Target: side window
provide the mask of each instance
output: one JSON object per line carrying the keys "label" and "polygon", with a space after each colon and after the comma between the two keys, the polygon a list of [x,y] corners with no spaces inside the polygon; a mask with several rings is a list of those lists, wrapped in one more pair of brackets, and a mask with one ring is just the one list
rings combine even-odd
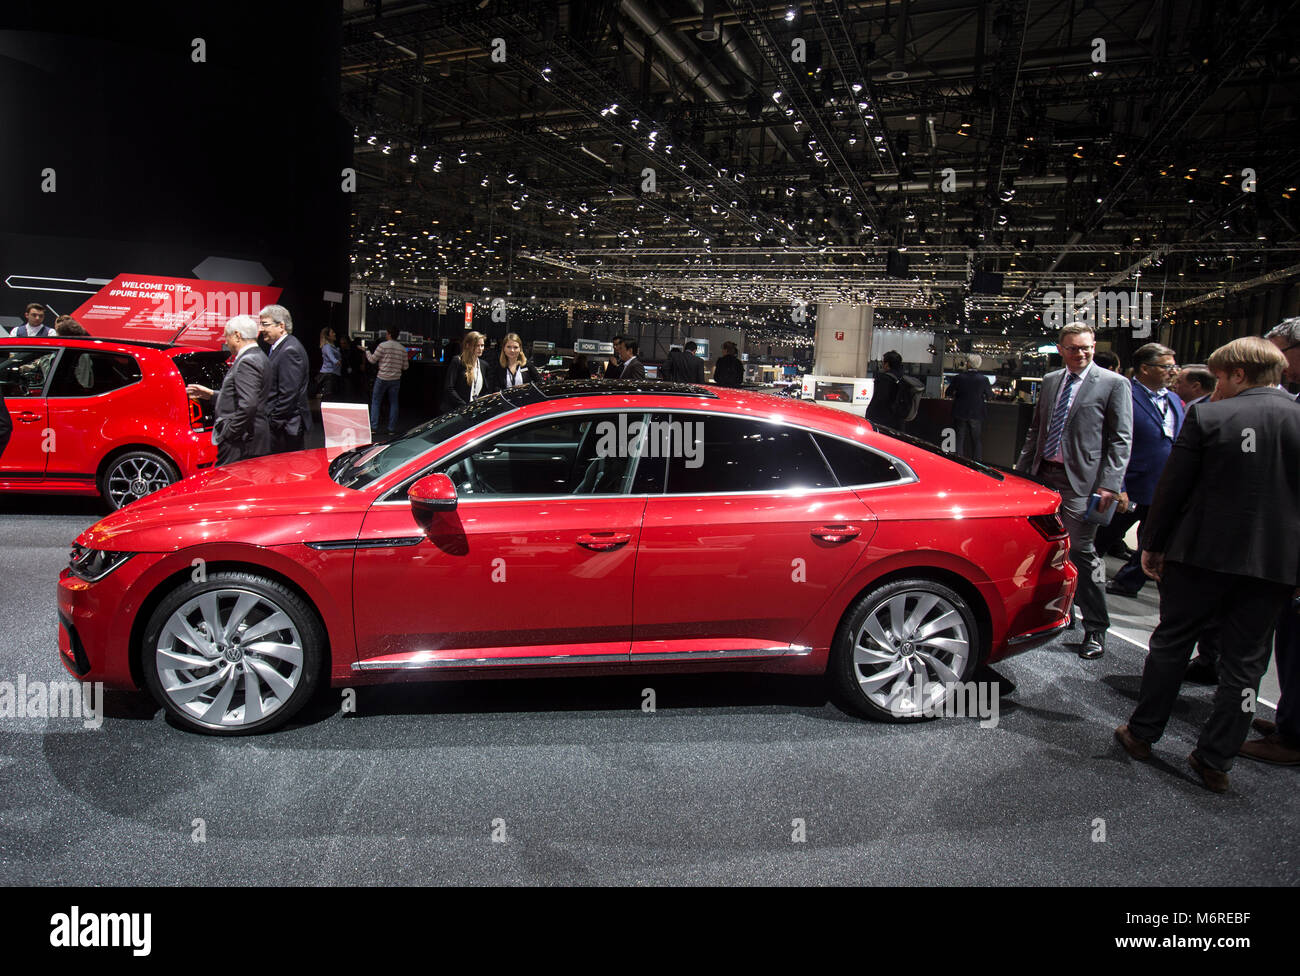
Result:
{"label": "side window", "polygon": [[677,449],[676,429],[672,430],[674,449],[669,453],[667,491],[671,494],[691,494],[766,491],[836,487],[836,482],[809,432],[779,424],[745,419],[675,413],[672,423],[681,428],[681,450]]}
{"label": "side window", "polygon": [[34,349],[11,349],[0,349],[0,395],[7,398],[38,397],[43,395],[44,386],[56,358],[57,350],[52,348]]}
{"label": "side window", "polygon": [[449,475],[460,497],[470,497],[622,494],[627,491],[634,466],[632,457],[636,430],[632,425],[642,419],[642,414],[608,414],[563,417],[541,420],[512,429],[434,471]]}
{"label": "side window", "polygon": [[130,355],[67,348],[56,369],[48,397],[81,397],[94,396],[113,391],[139,381],[141,377],[141,371],[135,359]]}
{"label": "side window", "polygon": [[819,434],[813,436],[841,485],[846,486],[866,485],[901,480],[901,473],[889,459],[872,451],[837,438]]}

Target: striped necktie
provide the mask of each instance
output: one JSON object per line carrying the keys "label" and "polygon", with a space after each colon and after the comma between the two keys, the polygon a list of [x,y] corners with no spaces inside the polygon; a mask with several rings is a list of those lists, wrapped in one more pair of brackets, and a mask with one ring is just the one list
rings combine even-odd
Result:
{"label": "striped necktie", "polygon": [[1043,458],[1053,458],[1060,452],[1064,428],[1071,401],[1071,390],[1078,377],[1072,372],[1067,371],[1067,385],[1058,400],[1051,418],[1043,450]]}

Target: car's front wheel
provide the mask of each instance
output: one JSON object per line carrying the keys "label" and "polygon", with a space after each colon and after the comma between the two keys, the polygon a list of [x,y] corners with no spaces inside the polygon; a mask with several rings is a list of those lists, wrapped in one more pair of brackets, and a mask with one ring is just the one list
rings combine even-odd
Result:
{"label": "car's front wheel", "polygon": [[842,702],[851,710],[867,717],[894,722],[913,722],[940,715],[950,688],[973,673],[980,644],[976,620],[968,603],[953,589],[930,579],[918,578],[892,581],[864,595],[851,606],[837,634],[831,662],[832,677]]}
{"label": "car's front wheel", "polygon": [[112,459],[102,473],[99,486],[101,494],[111,509],[115,511],[132,502],[178,481],[181,474],[169,459],[155,451],[141,448],[127,451]]}
{"label": "car's front wheel", "polygon": [[162,600],[148,623],[141,652],[142,669],[151,693],[172,717],[185,728],[206,734],[237,735],[264,732],[282,726],[313,696],[323,661],[324,631],[314,611],[298,594],[276,581],[249,572],[214,572],[200,583],[190,579]]}

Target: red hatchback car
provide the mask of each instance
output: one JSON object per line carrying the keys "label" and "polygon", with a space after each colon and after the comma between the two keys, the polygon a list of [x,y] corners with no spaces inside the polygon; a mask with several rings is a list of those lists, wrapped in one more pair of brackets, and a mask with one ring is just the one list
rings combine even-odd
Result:
{"label": "red hatchback car", "polygon": [[937,686],[967,679],[977,666],[1041,642],[1066,626],[1076,581],[1054,492],[1016,476],[950,458],[925,443],[883,435],[851,414],[767,394],[665,383],[573,381],[517,388],[476,401],[391,441],[331,456],[321,449],[242,462],[187,479],[102,520],[78,538],[58,590],[61,660],[72,674],[117,688],[148,688],[176,722],[192,730],[229,735],[267,730],[285,723],[325,680],[335,686],[445,677],[747,670],[832,675],[846,705],[867,716],[904,721],[924,717],[926,704],[902,690],[920,678]]}
{"label": "red hatchback car", "polygon": [[24,339],[0,338],[0,390],[13,420],[12,438],[0,456],[0,491],[101,495],[114,510],[194,473],[214,465],[216,452],[211,440],[212,408],[187,398],[186,383],[219,384],[228,354],[200,349],[88,338],[53,337]]}

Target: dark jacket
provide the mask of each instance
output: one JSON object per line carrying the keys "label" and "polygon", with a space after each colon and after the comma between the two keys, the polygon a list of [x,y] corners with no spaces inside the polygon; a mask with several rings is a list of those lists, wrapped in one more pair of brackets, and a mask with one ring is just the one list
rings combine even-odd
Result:
{"label": "dark jacket", "polygon": [[1222,401],[1197,404],[1188,413],[1159,480],[1142,535],[1142,549],[1163,554],[1167,560],[1214,571],[1275,581],[1290,586],[1300,585],[1300,429],[1300,406],[1285,391],[1257,386]]}
{"label": "dark jacket", "polygon": [[1166,391],[1166,399],[1173,416],[1174,438],[1165,437],[1162,419],[1145,386],[1136,380],[1131,380],[1133,428],[1133,439],[1123,488],[1133,503],[1145,505],[1151,504],[1158,481],[1184,421],[1184,410],[1178,397],[1171,391]]}
{"label": "dark jacket", "polygon": [[897,370],[886,370],[876,377],[871,398],[866,413],[866,420],[895,429],[901,428],[903,414],[903,405],[899,403],[902,372]]}
{"label": "dark jacket", "polygon": [[[507,375],[507,368],[500,365],[499,360],[488,367],[484,392],[493,392],[506,389]],[[525,365],[522,369],[524,383],[541,383],[540,373],[531,365]]]}
{"label": "dark jacket", "polygon": [[270,451],[270,429],[267,421],[265,391],[268,359],[259,347],[254,346],[249,352],[241,352],[229,369],[215,398],[215,422],[213,432],[213,442],[223,449],[219,452],[226,462],[267,455]]}
{"label": "dark jacket", "polygon": [[983,421],[987,416],[987,401],[991,393],[991,386],[987,377],[973,369],[967,369],[957,374],[949,383],[949,389],[954,399],[952,415],[955,420],[966,420]]}
{"label": "dark jacket", "polygon": [[273,349],[268,358],[266,381],[267,420],[270,428],[274,433],[295,437],[312,429],[308,397],[309,367],[307,355],[301,343],[292,334],[288,334]]}
{"label": "dark jacket", "polygon": [[679,361],[683,373],[676,378],[681,382],[702,385],[706,383],[705,366],[704,361],[693,353],[684,350]]}
{"label": "dark jacket", "polygon": [[10,439],[13,427],[11,418],[3,397],[0,395],[0,454],[1,456]]}
{"label": "dark jacket", "polygon": [[646,377],[644,365],[636,356],[622,363],[622,369],[615,374],[614,378],[626,380],[642,380]]}
{"label": "dark jacket", "polygon": [[[471,400],[471,389],[465,378],[465,369],[461,359],[457,358],[448,362],[444,381],[442,401],[442,410],[446,412],[468,404]],[[495,391],[492,384],[493,378],[489,365],[484,358],[480,357],[476,369],[483,372],[483,381],[479,396],[484,396]]]}
{"label": "dark jacket", "polygon": [[715,364],[714,375],[714,381],[717,385],[731,387],[739,387],[743,385],[744,379],[744,372],[743,365],[736,354],[727,354],[720,357]]}

